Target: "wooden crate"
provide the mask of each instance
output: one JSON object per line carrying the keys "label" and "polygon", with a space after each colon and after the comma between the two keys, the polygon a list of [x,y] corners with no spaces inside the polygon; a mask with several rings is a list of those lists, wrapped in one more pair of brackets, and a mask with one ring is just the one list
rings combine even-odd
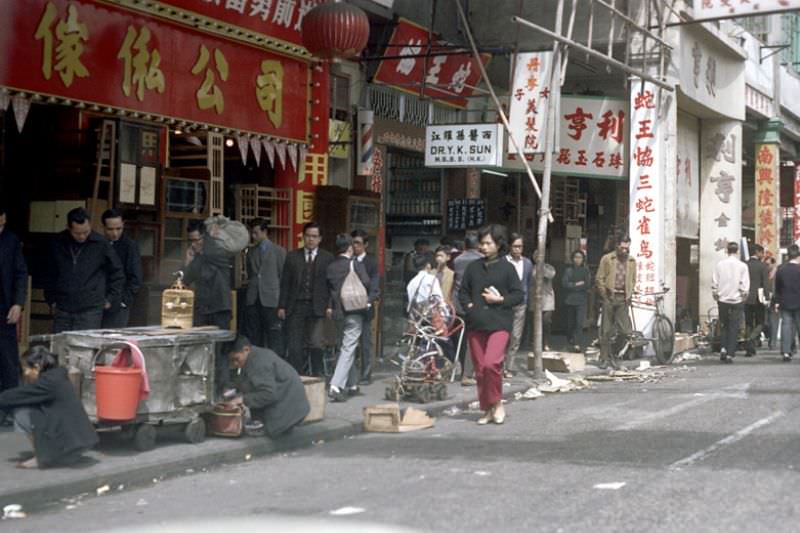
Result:
{"label": "wooden crate", "polygon": [[325,383],[323,379],[313,377],[301,376],[301,379],[305,388],[306,396],[310,406],[310,410],[303,422],[307,423],[319,421],[324,419],[326,405],[327,399]]}
{"label": "wooden crate", "polygon": [[401,419],[400,408],[398,404],[383,404],[381,405],[364,407],[364,430],[368,432],[398,432]]}

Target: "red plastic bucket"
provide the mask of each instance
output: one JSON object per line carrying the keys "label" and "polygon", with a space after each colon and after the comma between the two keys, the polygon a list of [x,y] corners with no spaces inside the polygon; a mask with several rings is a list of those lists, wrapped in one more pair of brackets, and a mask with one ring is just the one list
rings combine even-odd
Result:
{"label": "red plastic bucket", "polygon": [[96,414],[98,419],[114,421],[126,421],[135,419],[139,401],[142,378],[142,370],[137,368],[125,368],[105,366],[98,366],[94,368],[95,376],[95,388]]}

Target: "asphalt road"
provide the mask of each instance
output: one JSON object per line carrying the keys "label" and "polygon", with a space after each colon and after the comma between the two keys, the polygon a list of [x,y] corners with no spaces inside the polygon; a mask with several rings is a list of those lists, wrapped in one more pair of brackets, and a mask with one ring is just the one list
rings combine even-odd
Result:
{"label": "asphalt road", "polygon": [[142,490],[112,490],[104,496],[59,503],[49,512],[0,524],[0,531],[107,531],[119,526],[163,525],[163,531],[176,531],[175,521],[200,521],[206,528],[219,519],[226,531],[252,531],[263,529],[252,525],[234,527],[233,519],[266,520],[287,516],[294,520],[286,530],[314,531],[337,526],[346,531],[372,531],[372,524],[392,525],[422,531],[798,531],[800,483],[800,361],[783,365],[774,354],[723,366],[713,361],[698,363],[688,370],[676,369],[657,383],[599,384],[588,390],[509,404],[506,425],[477,427],[478,412],[440,418],[433,429],[403,435],[369,434],[287,454],[156,483]]}

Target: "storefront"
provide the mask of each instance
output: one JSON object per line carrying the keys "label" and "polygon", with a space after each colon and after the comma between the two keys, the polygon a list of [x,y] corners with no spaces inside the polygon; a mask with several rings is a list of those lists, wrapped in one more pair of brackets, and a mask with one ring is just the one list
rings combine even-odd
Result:
{"label": "storefront", "polygon": [[[219,213],[246,222],[261,215],[272,224],[272,239],[289,248],[296,243],[309,195],[327,178],[328,68],[314,65],[300,43],[301,20],[316,1],[283,9],[264,3],[260,11],[230,9],[231,5],[173,0],[159,2],[35,0],[8,5],[0,25],[0,115],[2,119],[0,190],[9,205],[10,227],[23,236],[34,282],[38,286],[47,239],[63,228],[66,211],[78,205],[87,207],[97,228],[101,212],[112,205],[123,209],[128,233],[140,244],[148,289],[141,292],[132,315],[134,325],[158,321],[158,294],[182,263],[187,221]],[[46,329],[47,307],[36,306],[41,291],[34,291],[34,312],[39,314],[41,329]]]}

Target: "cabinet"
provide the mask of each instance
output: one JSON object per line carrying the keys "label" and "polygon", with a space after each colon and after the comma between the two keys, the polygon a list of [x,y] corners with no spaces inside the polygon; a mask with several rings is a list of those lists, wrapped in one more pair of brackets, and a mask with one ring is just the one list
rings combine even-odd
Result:
{"label": "cabinet", "polygon": [[356,229],[362,229],[368,234],[370,244],[369,249],[370,253],[380,253],[377,248],[378,234],[380,226],[380,197],[376,194],[362,193],[353,196],[348,189],[335,186],[321,186],[316,189],[315,204],[315,219],[321,225],[322,241],[321,247],[335,254],[335,243],[336,235],[342,233],[349,233]]}
{"label": "cabinet", "polygon": [[67,217],[68,212],[77,207],[86,207],[86,202],[81,200],[61,200],[57,201],[34,201],[30,203],[29,226],[29,231],[35,233],[57,233],[66,229]]}
{"label": "cabinet", "polygon": [[434,236],[443,234],[443,209],[442,170],[425,168],[423,159],[419,156],[390,154],[390,164],[386,220],[387,232],[391,235]]}

